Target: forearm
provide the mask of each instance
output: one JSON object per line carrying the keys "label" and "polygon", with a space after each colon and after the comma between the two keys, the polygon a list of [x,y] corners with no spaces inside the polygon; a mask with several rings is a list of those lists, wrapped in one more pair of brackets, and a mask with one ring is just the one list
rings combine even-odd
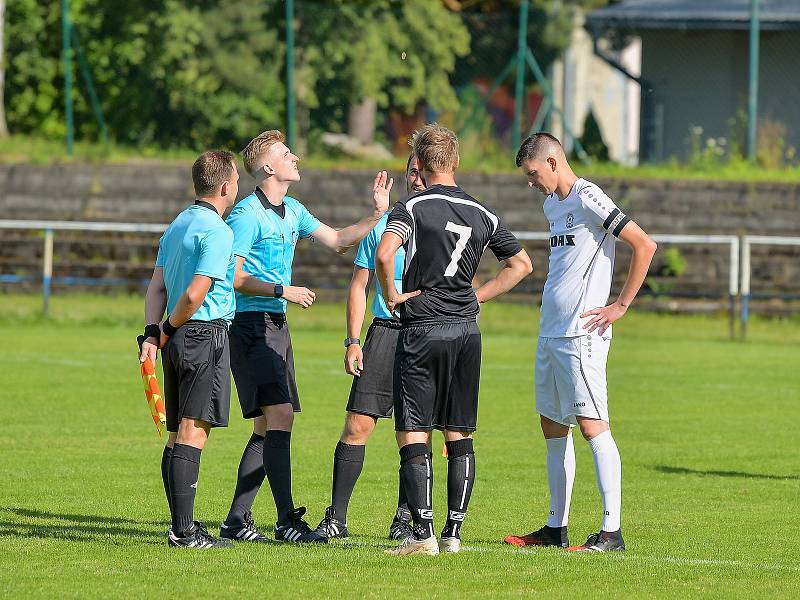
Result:
{"label": "forearm", "polygon": [[337,252],[343,252],[355,245],[366,236],[383,216],[383,212],[373,212],[368,216],[355,223],[336,232],[336,248]]}
{"label": "forearm", "polygon": [[181,296],[176,305],[168,317],[170,323],[173,327],[178,328],[191,319],[203,303],[204,298],[194,299],[190,298],[189,294],[185,292]]}
{"label": "forearm", "polygon": [[275,284],[257,279],[257,278],[245,273],[237,274],[235,285],[236,291],[242,294],[250,296],[257,296],[274,297],[275,289]]}
{"label": "forearm", "polygon": [[529,272],[528,270],[516,265],[505,265],[498,274],[476,290],[476,297],[479,303],[484,303],[497,297],[507,292],[517,285]]}
{"label": "forearm", "polygon": [[390,299],[390,292],[395,289],[395,284],[393,279],[394,271],[395,250],[391,255],[386,257],[376,256],[375,262],[376,270],[376,276],[380,285],[384,300],[388,306]]}
{"label": "forearm", "polygon": [[166,289],[155,287],[151,285],[147,290],[145,300],[145,324],[157,324],[162,320],[167,306],[167,298]]}
{"label": "forearm", "polygon": [[359,338],[363,324],[366,308],[366,300],[367,298],[366,289],[355,286],[351,286],[349,292],[346,310],[347,338]]}
{"label": "forearm", "polygon": [[655,247],[638,249],[634,248],[628,274],[624,286],[617,299],[616,302],[627,308],[635,298],[643,283],[647,274],[655,251]]}

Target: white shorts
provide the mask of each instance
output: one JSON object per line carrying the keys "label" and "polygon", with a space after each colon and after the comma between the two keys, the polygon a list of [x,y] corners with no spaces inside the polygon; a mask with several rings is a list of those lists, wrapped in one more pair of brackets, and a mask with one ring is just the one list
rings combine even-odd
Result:
{"label": "white shorts", "polygon": [[535,371],[536,409],[539,414],[563,425],[577,425],[576,416],[609,421],[607,397],[606,367],[611,338],[603,338],[594,332],[583,336],[555,338],[540,337],[538,342]]}

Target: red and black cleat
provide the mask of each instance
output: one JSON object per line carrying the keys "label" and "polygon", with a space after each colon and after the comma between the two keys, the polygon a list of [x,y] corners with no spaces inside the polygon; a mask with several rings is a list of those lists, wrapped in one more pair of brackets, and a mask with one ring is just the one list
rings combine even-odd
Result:
{"label": "red and black cleat", "polygon": [[526,535],[518,536],[511,535],[504,538],[504,542],[508,544],[520,547],[531,546],[546,546],[566,548],[569,546],[567,527],[553,527],[545,526],[538,530]]}

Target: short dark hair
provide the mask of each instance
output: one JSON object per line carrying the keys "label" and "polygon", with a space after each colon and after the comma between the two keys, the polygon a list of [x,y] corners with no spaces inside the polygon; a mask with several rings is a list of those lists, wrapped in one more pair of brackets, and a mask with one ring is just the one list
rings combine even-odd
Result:
{"label": "short dark hair", "polygon": [[533,160],[538,159],[554,145],[558,148],[561,148],[561,143],[556,137],[549,133],[545,132],[538,132],[527,137],[521,144],[516,156],[516,166],[520,167],[524,161]]}
{"label": "short dark hair", "polygon": [[205,152],[199,156],[192,166],[192,177],[195,193],[200,197],[206,196],[216,191],[223,183],[232,177],[234,166],[234,154],[224,150],[214,150]]}

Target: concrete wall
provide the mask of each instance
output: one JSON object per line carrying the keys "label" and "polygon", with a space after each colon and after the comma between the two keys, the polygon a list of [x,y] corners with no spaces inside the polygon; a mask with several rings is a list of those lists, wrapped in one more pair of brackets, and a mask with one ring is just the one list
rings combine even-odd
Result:
{"label": "concrete wall", "polygon": [[[189,166],[130,165],[126,166],[58,165],[54,166],[0,165],[0,215],[6,219],[84,220],[167,223],[192,200]],[[749,184],[686,181],[610,180],[598,182],[616,202],[650,233],[800,235],[800,184]],[[130,289],[138,289],[152,271],[158,235],[66,233],[56,234],[55,276],[101,277],[130,281]],[[364,171],[340,172],[303,171],[303,179],[291,192],[322,220],[334,226],[346,226],[369,212],[373,173]],[[520,175],[474,175],[460,176],[459,181],[466,190],[498,211],[511,230],[546,231],[546,223],[541,210],[542,196],[528,189]],[[294,281],[315,288],[339,290],[348,283],[352,270],[353,252],[343,257],[304,241],[298,248]],[[688,264],[685,276],[669,284],[682,293],[727,293],[727,253],[723,248],[693,246],[680,248]],[[800,294],[800,248],[758,248],[754,257],[753,290]],[[39,277],[42,241],[40,233],[0,230],[0,273]],[[544,242],[528,243],[536,271],[525,285],[527,292],[539,293],[546,273],[548,249]],[[628,253],[624,244],[618,244],[617,287],[625,279]],[[490,257],[484,260],[480,277],[494,273],[498,264]],[[246,176],[241,179],[241,195],[249,193],[253,184]],[[657,272],[664,256],[660,251],[653,273]]]}

